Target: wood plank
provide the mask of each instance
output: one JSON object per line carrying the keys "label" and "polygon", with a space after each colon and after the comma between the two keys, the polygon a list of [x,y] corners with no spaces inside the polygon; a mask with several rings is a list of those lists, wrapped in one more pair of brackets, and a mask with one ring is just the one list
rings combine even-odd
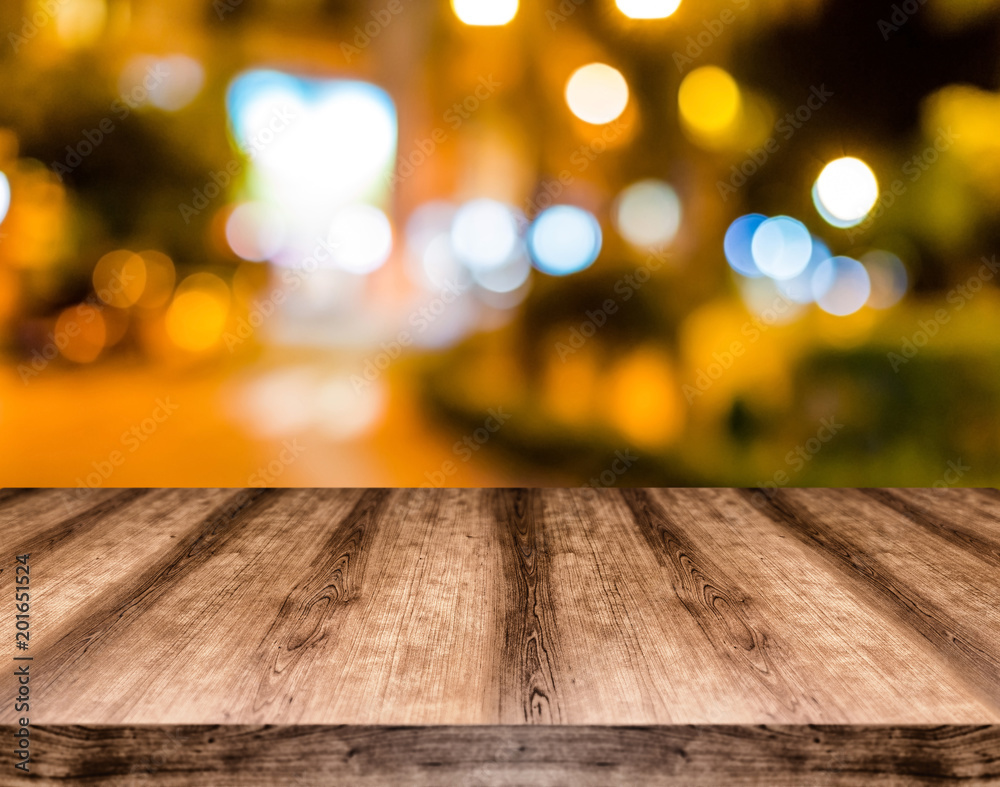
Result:
{"label": "wood plank", "polygon": [[[5,544],[33,544],[34,723],[41,724],[657,725],[672,724],[1000,724],[1000,575],[982,554],[993,536],[1000,501],[961,492],[953,515],[936,494],[893,492],[881,496],[850,490],[785,490],[773,496],[728,490],[166,490],[107,492],[77,510],[57,512],[57,491],[0,499],[0,536]],[[13,721],[14,676],[0,672],[0,724]],[[37,535],[23,528],[37,506]],[[0,574],[0,592],[10,592],[9,574]]]}
{"label": "wood plank", "polygon": [[859,598],[867,599],[889,621],[899,621],[918,639],[923,638],[939,654],[943,668],[963,682],[996,712],[1000,705],[1000,575],[985,568],[966,548],[934,533],[855,490],[782,489],[760,502],[759,493],[748,494],[774,521],[824,556],[829,565],[841,573]]}
{"label": "wood plank", "polygon": [[[107,727],[45,726],[32,731],[35,760],[31,782],[46,785],[130,785],[147,782],[170,787],[253,787],[269,785],[473,785],[576,785],[598,787],[609,785],[716,787],[721,784],[742,786],[803,787],[888,785],[997,784],[1000,779],[1000,727],[741,726],[659,727],[571,726],[436,726],[430,727],[260,726],[229,725],[192,727]],[[6,741],[13,729],[0,728]]]}
{"label": "wood plank", "polygon": [[1000,714],[941,666],[940,657],[923,642],[915,642],[906,627],[882,615],[854,595],[842,576],[828,570],[823,559],[749,504],[741,494],[728,489],[626,491],[643,509],[650,543],[674,566],[675,580],[717,651],[726,654],[734,680],[757,688],[760,696],[755,718],[816,723],[870,722],[883,724],[949,722],[1000,722]]}

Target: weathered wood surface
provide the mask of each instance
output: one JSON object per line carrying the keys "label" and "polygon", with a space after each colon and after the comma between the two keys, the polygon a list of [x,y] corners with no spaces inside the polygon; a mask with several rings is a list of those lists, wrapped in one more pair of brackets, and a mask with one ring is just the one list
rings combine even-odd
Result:
{"label": "weathered wood surface", "polygon": [[[110,783],[131,783],[143,757],[159,758],[164,783],[262,784],[299,757],[311,757],[301,783],[380,783],[382,762],[395,763],[413,783],[747,783],[785,761],[771,784],[937,783],[958,777],[977,784],[1000,778],[1000,709],[1000,496],[994,490],[758,490],[704,489],[566,490],[194,490],[0,491],[0,598],[12,599],[14,555],[30,552],[33,755],[47,778],[73,775],[73,758],[89,763]],[[0,674],[0,724],[14,723],[12,670]],[[183,752],[158,740],[172,729],[195,737]],[[140,725],[229,725],[149,728]]]}
{"label": "weathered wood surface", "polygon": [[1000,782],[1000,727],[753,727],[719,726],[673,727],[541,726],[481,726],[365,727],[224,725],[220,726],[42,727],[33,734],[37,761],[30,781],[11,779],[10,783],[57,785],[165,785],[169,787],[329,787],[382,787],[386,785],[457,786],[506,785],[604,787],[608,785],[709,787],[758,785],[770,787],[851,787],[960,784],[988,785]]}

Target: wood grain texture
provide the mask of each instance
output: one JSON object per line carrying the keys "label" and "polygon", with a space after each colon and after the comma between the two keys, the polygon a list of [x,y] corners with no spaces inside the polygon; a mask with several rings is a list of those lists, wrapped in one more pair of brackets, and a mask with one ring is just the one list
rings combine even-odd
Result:
{"label": "wood grain texture", "polygon": [[710,787],[756,785],[772,787],[850,787],[959,784],[988,785],[1000,782],[1000,727],[903,727],[703,726],[699,727],[507,726],[362,727],[225,725],[163,727],[43,727],[35,731],[34,744],[39,763],[30,782],[48,785],[166,785],[170,787],[236,787],[348,785],[352,787],[395,785],[508,785],[604,787],[610,785]]}
{"label": "wood grain texture", "polygon": [[[207,783],[262,783],[305,751],[324,780],[335,770],[367,785],[385,777],[376,765],[340,751],[379,752],[420,783],[739,783],[740,762],[751,776],[784,757],[788,784],[907,783],[906,778],[988,780],[997,776],[1000,688],[1000,495],[988,490],[734,490],[730,489],[540,490],[203,490],[1,491],[0,597],[11,597],[14,554],[32,553],[32,711],[39,757],[54,780],[80,755],[113,783],[126,783],[142,750],[164,758],[165,783],[181,783],[187,766]],[[161,752],[157,729],[145,725],[191,725],[199,763]],[[0,673],[0,724],[13,724],[14,676]],[[852,749],[824,771],[819,763],[837,739]],[[710,753],[732,750],[737,766],[718,762],[711,781]],[[543,746],[570,747],[556,756]]]}

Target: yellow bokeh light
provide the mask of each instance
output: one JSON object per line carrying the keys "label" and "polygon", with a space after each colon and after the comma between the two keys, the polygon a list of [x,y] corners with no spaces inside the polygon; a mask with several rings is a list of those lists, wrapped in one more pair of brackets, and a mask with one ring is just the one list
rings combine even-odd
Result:
{"label": "yellow bokeh light", "polygon": [[689,73],[681,83],[678,95],[678,104],[681,118],[687,129],[697,137],[709,140],[729,135],[739,122],[742,105],[742,99],[739,87],[731,75],[721,68],[714,66],[704,66]]}
{"label": "yellow bokeh light", "polygon": [[95,292],[104,303],[119,308],[126,308],[136,303],[144,291],[146,283],[146,267],[142,257],[128,250],[116,250],[104,255],[98,262],[93,272],[92,279]]}
{"label": "yellow bokeh light", "polygon": [[617,7],[629,18],[638,19],[661,19],[671,16],[679,6],[682,0],[616,0]]}
{"label": "yellow bokeh light", "polygon": [[651,348],[643,348],[632,353],[614,367],[609,380],[607,402],[607,417],[613,426],[635,445],[649,449],[660,449],[677,438],[683,426],[684,416],[678,384],[669,359],[658,350]]}
{"label": "yellow bokeh light", "polygon": [[565,91],[566,102],[575,116],[586,122],[597,125],[611,122],[620,116],[628,104],[629,92],[626,80],[617,69],[602,63],[591,63],[576,70],[568,80]]}
{"label": "yellow bokeh light", "polygon": [[176,276],[174,264],[170,257],[163,253],[155,250],[148,250],[138,253],[145,264],[145,288],[136,301],[137,305],[146,308],[156,308],[165,304],[169,299],[174,287]]}
{"label": "yellow bokeh light", "polygon": [[59,10],[55,17],[57,35],[61,43],[70,48],[81,47],[94,43],[103,31],[107,15],[107,8],[105,0],[61,0]]}
{"label": "yellow bokeh light", "polygon": [[514,18],[518,9],[518,0],[452,0],[452,7],[457,17],[466,24],[472,26],[498,26],[506,24]]}
{"label": "yellow bokeh light", "polygon": [[228,286],[217,276],[207,273],[198,273],[190,276],[181,283],[166,313],[165,327],[167,334],[176,346],[188,351],[199,352],[212,348],[219,342],[229,313],[230,298]]}
{"label": "yellow bokeh light", "polygon": [[844,228],[856,225],[865,218],[878,199],[879,189],[876,177],[869,166],[859,159],[852,157],[843,157],[830,162],[824,168],[816,180],[813,193],[815,206],[825,220],[833,226]]}
{"label": "yellow bokeh light", "polygon": [[62,311],[57,319],[53,336],[56,344],[65,358],[78,363],[89,363],[96,359],[106,344],[107,336],[105,322],[101,312],[97,309],[87,305],[80,305],[67,308]]}

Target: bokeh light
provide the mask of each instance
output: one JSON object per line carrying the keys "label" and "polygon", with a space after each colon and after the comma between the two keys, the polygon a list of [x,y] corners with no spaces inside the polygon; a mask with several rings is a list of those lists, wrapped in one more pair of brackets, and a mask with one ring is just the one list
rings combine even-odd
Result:
{"label": "bokeh light", "polygon": [[94,361],[105,347],[107,336],[105,321],[100,310],[85,304],[65,308],[60,314],[56,322],[54,333],[56,343],[64,357],[77,363],[88,363]]}
{"label": "bokeh light", "polygon": [[126,308],[136,303],[143,293],[146,283],[146,271],[143,257],[128,250],[116,250],[104,255],[98,262],[93,271],[92,280],[95,293],[104,303],[119,308]]}
{"label": "bokeh light", "polygon": [[679,6],[682,0],[616,0],[617,7],[627,16],[634,19],[659,19],[671,16]]}
{"label": "bokeh light", "polygon": [[393,242],[392,227],[387,217],[380,209],[364,204],[349,205],[337,212],[332,221],[328,238],[331,248],[331,255],[336,265],[350,272],[360,274],[370,273],[383,265],[391,253]]}
{"label": "bokeh light", "polygon": [[513,257],[505,263],[498,267],[474,271],[472,277],[479,286],[493,293],[508,293],[516,290],[527,282],[531,274],[532,263],[526,254],[520,254]]}
{"label": "bokeh light", "polygon": [[506,24],[514,18],[518,9],[518,0],[452,0],[452,7],[457,17],[466,24],[472,26],[498,26]]}
{"label": "bokeh light", "polygon": [[323,80],[302,78],[272,70],[252,70],[235,77],[227,92],[227,104],[235,145],[252,160],[247,175],[248,199],[266,202],[282,210],[288,226],[289,243],[307,256],[319,237],[325,236],[336,211],[354,203],[379,204],[396,159],[397,119],[394,103],[386,91],[366,82],[336,79]]}
{"label": "bokeh light", "polygon": [[835,227],[846,228],[853,226],[863,221],[878,199],[879,191],[877,180],[869,166],[859,159],[852,157],[844,157],[835,160],[826,165],[816,180],[812,190],[814,204],[817,210],[826,221]]}
{"label": "bokeh light", "polygon": [[500,202],[490,199],[478,199],[463,204],[456,213],[451,229],[451,246],[457,258],[472,270],[479,270],[497,267],[503,264],[515,253],[519,245],[518,225],[515,215],[509,207]]}
{"label": "bokeh light", "polygon": [[824,261],[817,268],[812,279],[814,298],[821,309],[834,316],[844,316],[854,313],[863,307],[868,299],[871,291],[870,279],[864,265],[850,257],[838,256]]}
{"label": "bokeh light", "polygon": [[236,206],[230,213],[226,221],[225,230],[227,242],[234,253],[244,260],[258,262],[271,258],[281,249],[285,236],[285,224],[276,210],[261,202],[248,202]]}
{"label": "bokeh light", "polygon": [[169,256],[159,251],[153,250],[139,252],[145,266],[145,288],[135,304],[141,307],[151,309],[165,305],[172,295],[176,277],[175,265]]}
{"label": "bokeh light", "polygon": [[568,106],[575,116],[588,123],[598,125],[611,122],[620,116],[628,104],[629,92],[626,80],[618,70],[606,64],[600,63],[593,63],[577,68],[570,77],[566,85],[565,96]]}
{"label": "bokeh light", "polygon": [[900,301],[907,291],[908,281],[908,276],[906,268],[898,256],[889,252],[881,250],[872,250],[863,255],[860,260],[867,270],[871,283],[871,293],[866,304],[877,309],[885,309],[890,308]]}
{"label": "bokeh light", "polygon": [[709,140],[727,135],[739,120],[742,103],[740,89],[731,74],[716,66],[703,66],[693,70],[683,80],[678,91],[678,104],[681,118],[687,128],[699,138]]}
{"label": "bokeh light", "polygon": [[76,48],[86,46],[95,42],[104,29],[107,17],[107,7],[106,0],[59,0],[58,11],[55,15],[56,33],[61,43],[70,48]]}
{"label": "bokeh light", "polygon": [[607,416],[616,429],[633,444],[648,449],[659,449],[676,438],[683,427],[684,417],[679,384],[669,359],[660,351],[651,347],[644,347],[629,354],[616,364],[610,374],[607,395],[604,399],[607,404]]}
{"label": "bokeh light", "polygon": [[205,81],[204,69],[198,61],[187,55],[176,54],[163,57],[140,55],[132,58],[125,66],[119,79],[119,91],[130,105],[141,105],[147,103],[161,110],[171,112],[179,110],[186,106],[200,93]]}
{"label": "bokeh light", "polygon": [[3,172],[0,172],[0,224],[6,218],[10,205],[11,193],[9,180]]}
{"label": "bokeh light", "polygon": [[741,275],[752,278],[758,277],[763,275],[754,261],[752,253],[752,243],[753,235],[761,224],[768,219],[765,215],[753,213],[742,216],[732,222],[724,237],[724,254],[731,268]]}
{"label": "bokeh light", "polygon": [[542,212],[531,226],[528,236],[528,246],[536,266],[543,272],[557,276],[567,275],[587,268],[596,260],[602,246],[602,235],[599,223],[593,215],[583,209],[566,205],[556,205]]}
{"label": "bokeh light", "polygon": [[630,243],[641,248],[667,245],[673,241],[680,226],[682,213],[680,200],[672,187],[666,183],[652,178],[631,185],[621,192],[616,202],[613,215],[618,232]]}
{"label": "bokeh light", "polygon": [[812,253],[812,238],[807,228],[799,221],[787,216],[778,216],[766,220],[760,224],[754,233],[751,243],[751,250],[755,265],[762,273],[775,279],[790,279],[801,273],[809,263]]}
{"label": "bokeh light", "polygon": [[179,285],[166,314],[165,328],[170,339],[181,349],[193,352],[200,352],[213,348],[220,341],[228,315],[230,303],[229,289],[223,280],[211,273],[203,272],[190,275]]}
{"label": "bokeh light", "polygon": [[814,298],[812,279],[814,273],[821,263],[831,258],[832,255],[827,245],[819,238],[812,236],[812,254],[806,267],[797,275],[791,278],[776,281],[777,288],[780,293],[795,303],[804,304],[813,302]]}

